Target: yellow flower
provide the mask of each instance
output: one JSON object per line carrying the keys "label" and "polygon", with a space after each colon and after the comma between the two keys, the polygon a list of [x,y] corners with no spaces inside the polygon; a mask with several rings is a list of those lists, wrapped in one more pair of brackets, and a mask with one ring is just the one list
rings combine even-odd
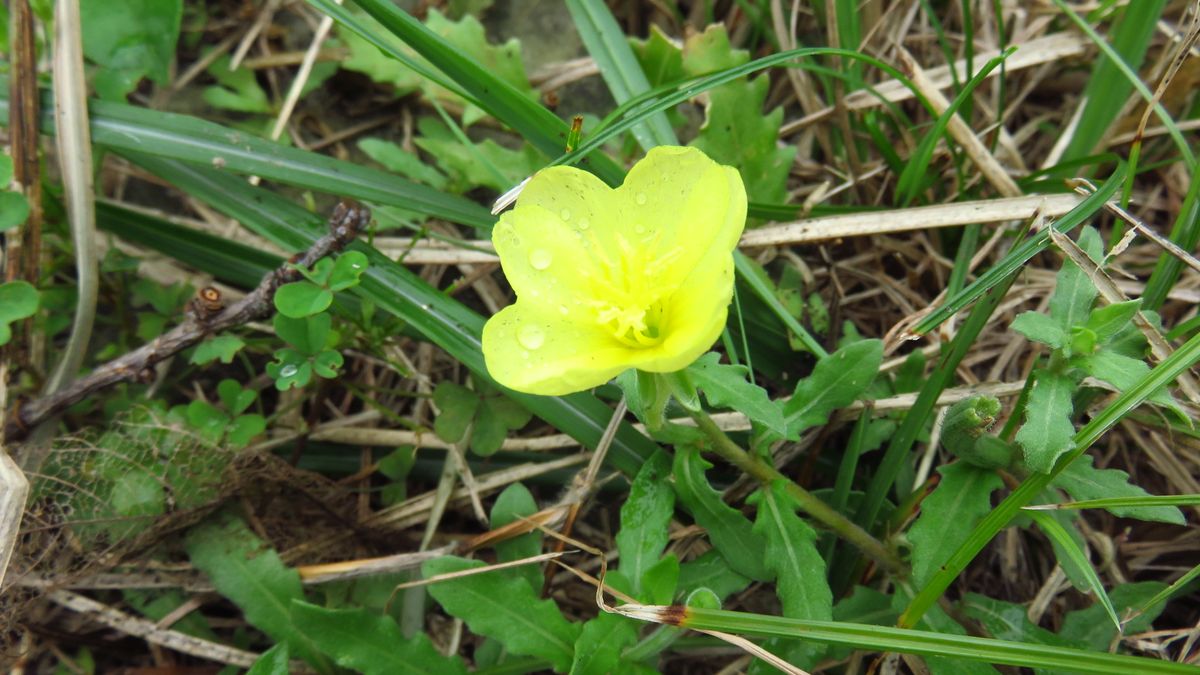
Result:
{"label": "yellow flower", "polygon": [[573,167],[557,166],[540,171],[528,181],[512,210],[503,214],[493,231],[493,241],[506,276],[518,296],[515,303],[495,314],[483,329],[482,348],[488,370],[499,383],[520,392],[559,396],[601,385],[629,367],[651,372],[674,372],[687,366],[712,346],[725,325],[734,280],[732,252],[744,228],[747,204],[743,182],[735,169],[717,164],[696,148],[655,147],[631,169],[623,185],[613,190],[591,174]]}

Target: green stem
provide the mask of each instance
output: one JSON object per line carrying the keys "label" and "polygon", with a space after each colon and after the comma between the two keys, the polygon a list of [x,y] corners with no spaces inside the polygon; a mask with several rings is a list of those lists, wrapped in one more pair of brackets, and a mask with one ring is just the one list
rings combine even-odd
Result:
{"label": "green stem", "polygon": [[865,530],[812,494],[789,479],[767,462],[743,449],[729,438],[704,411],[688,411],[699,427],[712,442],[712,450],[733,465],[765,484],[778,480],[784,482],[785,488],[805,512],[869,556],[893,573],[903,573],[904,567],[899,558],[882,543]]}

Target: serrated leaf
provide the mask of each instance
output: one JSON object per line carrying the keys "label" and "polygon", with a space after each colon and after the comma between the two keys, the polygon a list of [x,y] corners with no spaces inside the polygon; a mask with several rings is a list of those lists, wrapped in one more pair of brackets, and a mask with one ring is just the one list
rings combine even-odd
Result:
{"label": "serrated leaf", "polygon": [[[1116,628],[1106,618],[1107,610],[1099,601],[1089,607],[1069,612],[1063,621],[1059,636],[1091,651],[1107,651],[1117,633]],[[1127,583],[1109,590],[1108,597],[1119,616],[1125,616],[1133,609],[1138,609],[1167,586],[1163,583],[1154,581]],[[1124,634],[1133,635],[1150,629],[1153,623],[1165,606],[1165,602],[1161,602],[1124,623]]]}
{"label": "serrated leaf", "polygon": [[229,56],[221,56],[210,65],[206,72],[217,80],[217,84],[205,88],[201,95],[204,101],[214,107],[238,112],[266,114],[272,112],[272,105],[267,94],[258,83],[256,71],[243,66],[231,71],[229,67],[231,60]]}
{"label": "serrated leaf", "polygon": [[435,649],[425,633],[419,631],[411,640],[405,639],[394,619],[387,615],[360,608],[346,609],[328,609],[293,599],[292,610],[296,623],[316,644],[323,652],[334,659],[338,665],[369,675],[411,674],[416,675],[466,674],[466,667],[458,657],[445,657]]}
{"label": "serrated leaf", "polygon": [[408,152],[395,143],[376,138],[366,138],[358,141],[357,146],[372,159],[391,171],[423,183],[440,190],[446,187],[447,177],[431,165],[426,163],[414,153]]}
{"label": "serrated leaf", "polygon": [[669,524],[673,514],[675,495],[667,480],[671,472],[671,461],[668,455],[660,449],[641,468],[633,481],[628,495],[620,510],[620,528],[615,538],[619,556],[619,568],[633,583],[633,596],[641,598],[643,573],[659,559],[668,542]]}
{"label": "serrated leaf", "polygon": [[[567,621],[552,600],[540,599],[524,579],[493,573],[483,573],[470,576],[448,579],[428,586],[429,592],[448,613],[463,620],[473,633],[499,640],[511,653],[538,657],[549,661],[557,671],[568,671],[573,660],[575,643],[580,633],[580,627]],[[428,561],[422,567],[423,576],[428,577],[484,567],[486,563],[447,556]]]}
{"label": "serrated leaf", "polygon": [[[512,483],[497,498],[490,515],[490,524],[493,529],[503,527],[536,513],[538,508],[533,496],[525,486],[520,483]],[[535,529],[527,533],[499,542],[495,546],[498,562],[507,562],[535,556],[541,553],[542,545],[542,533]],[[537,565],[526,565],[512,570],[518,575],[524,577],[534,592],[541,593],[543,578]]]}
{"label": "serrated leaf", "polygon": [[224,512],[216,518],[191,529],[185,537],[185,548],[193,565],[207,576],[219,593],[231,601],[243,611],[246,621],[278,641],[286,641],[294,653],[322,673],[332,672],[332,667],[307,634],[294,622],[291,601],[304,599],[299,574],[285,565],[276,552],[259,539],[241,520]]}
{"label": "serrated leaf", "polygon": [[332,292],[308,281],[296,281],[279,287],[274,297],[274,304],[279,313],[288,318],[299,319],[316,315],[327,310],[332,303],[333,297]]}
{"label": "serrated leaf", "polygon": [[1014,438],[1023,447],[1026,463],[1034,470],[1045,474],[1050,471],[1059,457],[1073,447],[1072,437],[1076,432],[1070,418],[1073,410],[1072,397],[1076,384],[1070,377],[1039,369],[1036,375],[1037,379],[1026,404],[1025,422]]}
{"label": "serrated leaf", "polygon": [[1103,342],[1116,335],[1132,322],[1141,305],[1141,300],[1137,299],[1107,305],[1093,309],[1089,315],[1086,325],[1096,336],[1099,342]]}
{"label": "serrated leaf", "polygon": [[[1120,391],[1124,391],[1135,385],[1150,373],[1150,366],[1143,360],[1126,356],[1110,349],[1104,348],[1085,357],[1071,361],[1078,365],[1089,375],[1110,384]],[[1191,420],[1186,411],[1182,409],[1167,390],[1163,388],[1154,393],[1148,400],[1168,408],[1176,412],[1183,421]]]}
{"label": "serrated leaf", "polygon": [[783,481],[773,481],[754,493],[757,512],[754,530],[766,540],[766,566],[775,574],[776,590],[782,604],[784,617],[830,621],[833,607],[832,593],[826,580],[826,564],[815,544],[816,532],[796,514],[797,503],[788,495]]}
{"label": "serrated leaf", "polygon": [[570,675],[604,675],[615,672],[620,672],[617,667],[622,652],[637,641],[638,627],[634,621],[619,615],[603,612],[585,623],[574,648],[574,658],[570,671]]}
{"label": "serrated leaf", "polygon": [[908,532],[908,537],[912,544],[913,583],[916,588],[922,588],[970,535],[973,529],[991,510],[990,494],[1004,484],[995,472],[977,468],[962,461],[938,468],[941,479],[936,488],[921,504],[920,514]]}
{"label": "serrated leaf", "polygon": [[708,352],[686,369],[687,376],[702,392],[711,406],[730,408],[743,413],[752,421],[780,434],[787,431],[783,413],[778,404],[772,401],[766,391],[748,380],[749,370],[744,366],[719,363],[720,353]]}
{"label": "serrated leaf", "polygon": [[247,675],[289,675],[289,650],[286,642],[281,642],[262,654],[247,672]]}
{"label": "serrated leaf", "polygon": [[500,145],[491,139],[485,139],[480,143],[465,144],[442,123],[432,118],[423,118],[418,125],[421,135],[414,138],[414,143],[432,156],[449,179],[445,189],[451,192],[462,193],[478,187],[486,187],[498,193],[504,192],[546,164],[545,158],[527,143],[515,150]]}
{"label": "serrated leaf", "polygon": [[[1094,467],[1092,456],[1086,454],[1070,464],[1053,480],[1052,485],[1065,490],[1075,501],[1109,498],[1150,496],[1147,492],[1140,487],[1129,482],[1129,476],[1126,472],[1115,469],[1098,469]],[[1156,506],[1154,507],[1110,507],[1106,509],[1115,516],[1183,525],[1185,521],[1184,514],[1175,506]]]}
{"label": "serrated leaf", "polygon": [[218,360],[222,363],[227,364],[231,363],[234,356],[246,345],[242,339],[233,335],[219,335],[208,339],[197,345],[190,358],[190,363],[196,365],[203,365]]}
{"label": "serrated leaf", "polygon": [[438,409],[438,414],[434,421],[434,430],[438,437],[449,443],[456,443],[464,437],[468,426],[473,419],[480,402],[479,394],[454,382],[445,381],[438,384],[433,395],[433,400]]}
{"label": "serrated leaf", "polygon": [[[1085,324],[1097,292],[1096,288],[1086,273],[1068,258],[1064,258],[1062,266],[1057,274],[1054,292],[1049,303],[1050,315],[1064,331],[1069,331],[1072,327]],[[1093,261],[1101,261],[1103,254],[1103,245],[1097,231],[1089,225],[1081,230],[1077,243]]]}
{"label": "serrated leaf", "polygon": [[1051,346],[1055,348],[1060,348],[1066,343],[1067,333],[1057,321],[1046,315],[1032,311],[1027,311],[1017,316],[1010,325],[1013,330],[1023,335],[1030,340]]}
{"label": "serrated leaf", "polygon": [[[780,146],[777,142],[784,110],[780,107],[764,112],[770,79],[764,75],[752,80],[744,77],[709,90],[704,123],[691,145],[702,150],[717,162],[737,168],[746,185],[748,197],[753,201],[780,203],[786,198],[786,181],[796,153],[795,146]],[[683,49],[682,66],[687,75],[701,75],[744,64],[750,59],[748,52],[731,48],[724,24],[713,24],[702,33],[688,38]]]}
{"label": "serrated leaf", "polygon": [[733,570],[724,557],[714,550],[710,550],[695,559],[681,564],[677,590],[687,594],[700,588],[707,588],[723,601],[728,596],[743,590],[751,583],[751,579]]}
{"label": "serrated leaf", "polygon": [[827,423],[831,412],[854,402],[870,384],[877,373],[882,362],[883,346],[881,341],[872,339],[852,343],[819,360],[811,374],[797,384],[794,394],[784,405],[788,437],[795,439],[806,429]]}
{"label": "serrated leaf", "polygon": [[765,564],[766,541],[754,531],[752,523],[737,510],[725,503],[719,493],[712,488],[705,476],[705,470],[713,466],[701,458],[698,450],[688,447],[676,447],[673,465],[674,484],[676,495],[699,525],[706,530],[713,545],[736,572],[760,581],[769,581],[774,577]]}

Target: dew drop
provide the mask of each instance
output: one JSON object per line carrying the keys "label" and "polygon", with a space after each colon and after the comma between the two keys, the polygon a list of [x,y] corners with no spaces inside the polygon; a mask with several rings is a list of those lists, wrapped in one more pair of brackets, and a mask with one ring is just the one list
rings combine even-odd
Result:
{"label": "dew drop", "polygon": [[635,233],[639,234],[644,234],[646,230],[645,226],[641,224],[637,224],[634,228]]}
{"label": "dew drop", "polygon": [[569,311],[567,306],[565,305],[561,305],[560,304],[559,309],[560,314],[565,315],[567,315]]}
{"label": "dew drop", "polygon": [[544,344],[545,336],[541,328],[534,325],[525,325],[518,330],[517,337],[519,343],[526,348],[530,350],[537,350]]}
{"label": "dew drop", "polygon": [[560,211],[560,216],[563,221],[567,221],[570,220],[571,214],[570,210],[565,208]]}
{"label": "dew drop", "polygon": [[296,375],[299,369],[294,365],[290,364],[283,367],[280,371],[280,378],[288,378],[292,377]]}
{"label": "dew drop", "polygon": [[644,205],[647,200],[646,194],[640,192],[635,195],[635,200],[638,205]]}
{"label": "dew drop", "polygon": [[520,352],[522,358],[527,360],[528,358],[529,360],[530,355],[528,351],[523,350]]}
{"label": "dew drop", "polygon": [[550,266],[553,260],[552,254],[547,250],[538,248],[531,251],[529,255],[529,262],[532,267],[537,270],[545,270]]}
{"label": "dew drop", "polygon": [[589,220],[586,218],[584,218],[579,221],[578,226],[580,230],[587,230],[590,226]]}

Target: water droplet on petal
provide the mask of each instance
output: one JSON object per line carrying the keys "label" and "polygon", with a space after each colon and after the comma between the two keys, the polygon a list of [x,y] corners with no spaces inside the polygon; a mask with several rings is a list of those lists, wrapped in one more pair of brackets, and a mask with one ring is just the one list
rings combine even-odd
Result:
{"label": "water droplet on petal", "polygon": [[637,234],[641,234],[645,233],[646,229],[644,225],[640,224],[636,224],[638,225],[635,225],[634,229]]}
{"label": "water droplet on petal", "polygon": [[292,377],[296,375],[299,369],[294,365],[290,364],[283,367],[280,371],[280,378],[288,378]]}
{"label": "water droplet on petal", "polygon": [[584,218],[579,221],[578,226],[580,230],[587,230],[590,226],[589,220],[586,218]]}
{"label": "water droplet on petal", "polygon": [[565,315],[567,315],[569,311],[566,305],[560,305],[559,310],[560,314]]}
{"label": "water droplet on petal", "polygon": [[547,250],[538,248],[530,252],[529,257],[529,262],[532,267],[537,270],[544,270],[551,265],[553,258],[552,254]]}
{"label": "water droplet on petal", "polygon": [[522,358],[527,360],[528,358],[529,360],[530,355],[528,351],[523,350],[520,352]]}
{"label": "water droplet on petal", "polygon": [[646,194],[640,192],[635,195],[635,200],[638,205],[644,205],[647,200]]}
{"label": "water droplet on petal", "polygon": [[565,208],[560,211],[560,216],[563,221],[567,221],[570,220],[571,214],[570,210]]}
{"label": "water droplet on petal", "polygon": [[519,343],[526,348],[530,350],[537,350],[544,344],[545,336],[541,328],[534,325],[525,325],[518,330],[517,337]]}

